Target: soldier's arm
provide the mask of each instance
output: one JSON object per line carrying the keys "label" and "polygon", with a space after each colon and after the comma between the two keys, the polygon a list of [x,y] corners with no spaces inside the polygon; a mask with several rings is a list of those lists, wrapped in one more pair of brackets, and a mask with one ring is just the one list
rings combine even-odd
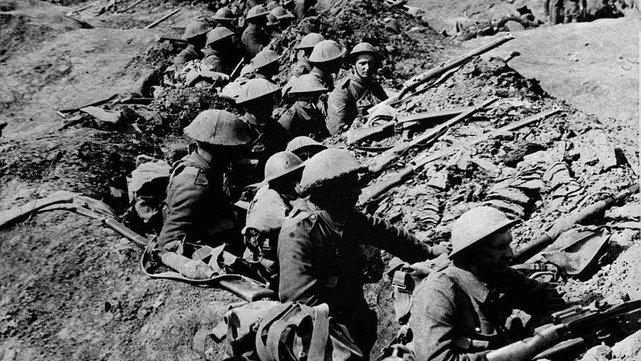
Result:
{"label": "soldier's arm", "polygon": [[360,238],[365,240],[372,245],[385,250],[407,262],[412,263],[434,258],[438,256],[432,247],[422,242],[402,228],[396,227],[384,220],[373,216],[359,214],[357,215],[358,223],[364,223],[362,229],[364,233]]}
{"label": "soldier's arm", "polygon": [[380,84],[381,83],[375,83],[375,84],[372,90],[372,94],[378,99],[381,101],[388,99],[388,95]]}
{"label": "soldier's arm", "polygon": [[252,57],[259,53],[263,48],[264,47],[257,38],[256,34],[250,34],[243,34],[242,38],[242,42],[247,53]]}
{"label": "soldier's arm", "polygon": [[314,305],[319,303],[318,294],[319,280],[313,275],[312,266],[312,248],[308,233],[303,231],[295,226],[288,226],[284,225],[280,232],[277,250],[279,265],[279,272],[280,276],[279,287],[279,297],[282,302],[291,301],[297,301],[305,303],[309,305]]}
{"label": "soldier's arm", "polygon": [[341,132],[343,126],[349,122],[348,117],[348,100],[344,92],[338,88],[330,93],[327,102],[327,106],[326,127],[331,135],[335,135]]}
{"label": "soldier's arm", "polygon": [[548,283],[539,282],[526,277],[520,272],[511,268],[507,268],[503,271],[503,275],[499,281],[512,295],[515,307],[527,312],[535,318],[543,318],[553,312],[567,308],[567,304],[556,290],[554,286]]}
{"label": "soldier's arm", "polygon": [[489,350],[479,352],[463,353],[457,345],[457,334],[455,328],[456,309],[453,301],[455,297],[454,292],[451,287],[438,287],[431,285],[424,285],[416,292],[411,309],[411,316],[409,323],[413,333],[413,342],[416,360],[427,361],[486,361],[485,355]]}
{"label": "soldier's arm", "polygon": [[157,243],[161,246],[165,246],[173,242],[178,242],[184,239],[190,240],[193,236],[195,215],[201,205],[203,195],[207,190],[208,185],[204,175],[198,175],[193,173],[194,168],[188,168],[182,173],[177,175],[175,180],[172,183],[172,188],[168,193],[172,196],[168,199],[167,210],[167,218],[164,224]]}

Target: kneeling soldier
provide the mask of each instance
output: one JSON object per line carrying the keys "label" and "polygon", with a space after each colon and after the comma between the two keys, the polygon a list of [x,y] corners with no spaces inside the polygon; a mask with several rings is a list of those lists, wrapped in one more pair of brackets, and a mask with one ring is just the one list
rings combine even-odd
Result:
{"label": "kneeling soldier", "polygon": [[242,149],[248,145],[251,139],[248,127],[234,114],[221,110],[207,110],[200,113],[188,127],[184,129],[185,134],[196,141],[197,147],[193,152],[174,164],[167,189],[165,221],[158,240],[158,245],[168,250],[181,253],[190,253],[182,247],[191,244],[203,244],[214,246],[225,242],[241,241],[236,234],[239,230],[232,219],[233,206],[224,181],[226,171],[233,160],[242,154]]}
{"label": "kneeling soldier", "polygon": [[288,94],[297,101],[286,111],[280,117],[279,122],[288,132],[291,137],[304,136],[308,136],[314,139],[320,140],[330,135],[325,125],[325,118],[318,104],[320,95],[327,91],[327,88],[323,86],[317,78],[310,74],[305,74],[295,80]]}
{"label": "kneeling soldier", "polygon": [[377,320],[375,312],[369,308],[364,298],[362,272],[364,260],[359,244],[369,244],[382,248],[407,261],[412,262],[433,258],[446,251],[445,247],[430,247],[403,230],[392,226],[384,220],[365,215],[354,209],[360,193],[358,172],[364,168],[349,151],[341,149],[328,149],[318,153],[308,160],[302,175],[299,192],[308,197],[296,204],[284,222],[279,237],[277,250],[280,273],[279,294],[281,301],[297,301],[312,305],[327,303],[330,309],[330,315],[346,326],[364,354],[368,355],[375,341]]}
{"label": "kneeling soldier", "polygon": [[531,323],[536,323],[552,312],[565,308],[565,303],[552,286],[529,279],[508,266],[513,254],[510,244],[512,240],[511,227],[517,222],[509,220],[500,210],[485,206],[475,208],[465,213],[452,224],[451,235],[452,251],[449,257],[452,262],[426,278],[414,292],[410,320],[416,357],[417,360],[486,360],[485,356],[489,351],[520,339],[523,335],[511,335],[505,323],[515,307],[532,315]]}
{"label": "kneeling soldier", "polygon": [[378,103],[383,100],[387,99],[387,95],[375,78],[376,71],[380,64],[380,54],[371,44],[363,42],[356,45],[350,54],[350,58],[353,63],[352,69],[349,75],[337,82],[336,87],[329,95],[327,102],[327,117],[326,122],[329,132],[334,135],[347,130],[351,125],[358,115],[363,114],[366,109]]}

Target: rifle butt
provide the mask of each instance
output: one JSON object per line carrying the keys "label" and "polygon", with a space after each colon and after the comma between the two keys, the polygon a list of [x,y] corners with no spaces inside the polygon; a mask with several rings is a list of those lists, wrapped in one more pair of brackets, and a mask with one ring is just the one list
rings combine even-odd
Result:
{"label": "rifle butt", "polygon": [[553,325],[535,333],[535,335],[531,338],[513,343],[496,350],[490,352],[486,355],[487,361],[529,361],[537,354],[555,344],[561,338],[560,333],[565,326],[563,325]]}
{"label": "rifle butt", "polygon": [[364,189],[363,192],[359,198],[358,204],[361,205],[367,203],[372,200],[385,193],[390,189],[396,185],[402,182],[406,177],[412,173],[413,169],[412,167],[407,167],[401,171],[393,174],[385,179],[370,186]]}
{"label": "rifle butt", "polygon": [[103,224],[104,224],[122,236],[128,239],[133,242],[137,245],[143,248],[147,247],[147,239],[140,235],[135,232],[120,222],[112,218],[107,218],[103,219]]}
{"label": "rifle butt", "polygon": [[384,125],[379,126],[362,128],[350,130],[347,135],[347,139],[346,141],[348,145],[354,144],[377,135],[382,134],[391,130],[394,128],[394,122],[389,123]]}

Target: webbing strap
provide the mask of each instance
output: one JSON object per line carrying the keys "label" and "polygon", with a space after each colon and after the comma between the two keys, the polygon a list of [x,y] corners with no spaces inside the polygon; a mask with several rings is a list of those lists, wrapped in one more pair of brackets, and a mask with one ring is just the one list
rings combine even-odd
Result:
{"label": "webbing strap", "polygon": [[277,320],[290,311],[296,304],[292,303],[283,308],[279,311],[267,316],[261,321],[258,329],[256,335],[255,341],[255,345],[256,351],[261,361],[273,361],[270,355],[266,345],[266,339],[263,343],[263,334],[265,333],[265,329],[271,330],[271,325]]}
{"label": "webbing strap", "polygon": [[324,361],[326,348],[329,336],[329,308],[327,304],[324,303],[314,307],[315,311],[315,319],[314,319],[312,336],[308,353],[308,360],[313,360]]}

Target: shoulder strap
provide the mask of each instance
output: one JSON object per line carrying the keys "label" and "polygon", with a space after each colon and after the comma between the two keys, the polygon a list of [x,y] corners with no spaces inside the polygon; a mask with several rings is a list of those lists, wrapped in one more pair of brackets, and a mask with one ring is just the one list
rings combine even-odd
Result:
{"label": "shoulder strap", "polygon": [[313,330],[308,353],[308,360],[315,360],[324,361],[326,354],[326,348],[329,336],[329,308],[327,304],[324,303],[314,307],[315,315],[313,326]]}
{"label": "shoulder strap", "polygon": [[273,324],[295,307],[296,303],[291,303],[287,304],[283,304],[282,307],[277,307],[261,321],[257,330],[255,341],[255,345],[256,351],[261,361],[277,361],[272,358],[267,348],[267,339],[269,335],[264,333],[269,333]]}

